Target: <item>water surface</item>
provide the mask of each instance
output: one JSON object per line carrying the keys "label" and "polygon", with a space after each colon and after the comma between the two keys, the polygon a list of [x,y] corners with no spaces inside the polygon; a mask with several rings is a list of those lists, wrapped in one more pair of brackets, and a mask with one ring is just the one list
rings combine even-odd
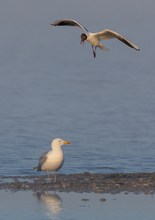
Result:
{"label": "water surface", "polygon": [[[35,175],[32,170],[41,154],[49,149],[51,140],[57,136],[71,141],[72,145],[64,147],[65,155],[65,162],[61,172],[65,173],[92,172],[151,172],[155,170],[154,156],[155,152],[155,103],[154,44],[154,22],[155,18],[154,9],[154,2],[150,0],[146,2],[139,0],[129,3],[122,0],[118,2],[111,0],[105,1],[97,0],[89,6],[88,1],[77,1],[73,5],[71,1],[64,1],[64,5],[59,1],[38,1],[15,0],[13,4],[11,0],[1,1],[0,14],[0,24],[1,28],[0,45],[0,146],[1,153],[0,157],[1,175]],[[106,53],[98,50],[96,59],[93,58],[91,47],[86,43],[83,48],[80,44],[80,30],[75,28],[51,27],[50,23],[54,20],[66,16],[77,19],[89,29],[96,31],[106,28],[111,28],[123,34],[140,46],[141,52],[135,51],[114,40],[105,42],[110,51]]]}
{"label": "water surface", "polygon": [[105,219],[109,220],[116,219],[122,220],[127,219],[132,219],[134,220],[139,219],[143,220],[147,219],[152,220],[154,219],[155,212],[154,207],[154,196],[148,195],[147,196],[142,194],[138,195],[132,194],[105,194],[83,193],[78,194],[78,193],[47,192],[45,193],[34,193],[30,191],[28,192],[2,192],[1,190],[0,195],[1,219],[22,219],[24,220],[29,218],[33,220],[46,219],[56,219],[60,220],[69,219]]}

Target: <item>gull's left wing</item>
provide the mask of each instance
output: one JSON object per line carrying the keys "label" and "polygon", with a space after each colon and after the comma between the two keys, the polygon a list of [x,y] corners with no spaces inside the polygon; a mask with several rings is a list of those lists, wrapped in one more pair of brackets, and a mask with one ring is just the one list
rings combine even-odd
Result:
{"label": "gull's left wing", "polygon": [[140,48],[136,45],[124,37],[118,33],[114,31],[107,29],[104,30],[96,33],[96,37],[100,40],[108,40],[114,38],[116,38],[124,43],[128,46],[135,49],[136,50],[140,50]]}

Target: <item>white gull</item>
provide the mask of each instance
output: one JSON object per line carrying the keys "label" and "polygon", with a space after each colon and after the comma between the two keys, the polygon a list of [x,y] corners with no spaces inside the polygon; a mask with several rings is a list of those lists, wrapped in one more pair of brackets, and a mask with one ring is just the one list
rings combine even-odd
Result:
{"label": "white gull", "polygon": [[61,138],[55,138],[57,139],[53,139],[53,141],[51,143],[51,150],[48,152],[43,153],[39,160],[38,165],[38,166],[33,168],[34,170],[41,171],[54,171],[54,182],[56,182],[56,171],[58,171],[63,165],[64,160],[64,156],[62,148],[62,146],[66,144],[70,144],[70,142],[65,140],[59,139]]}
{"label": "white gull", "polygon": [[96,57],[96,49],[97,47],[104,51],[109,50],[99,41],[104,40],[108,40],[114,38],[115,38],[121,41],[127,45],[128,46],[138,51],[140,48],[136,45],[130,41],[129,40],[118,33],[112,30],[108,29],[103,30],[99,32],[93,33],[88,31],[85,27],[75,20],[71,19],[59,19],[61,20],[56,20],[50,25],[57,26],[73,26],[78,27],[84,30],[85,33],[82,33],[81,36],[81,42],[83,45],[85,40],[89,42],[91,44],[93,52],[94,58]]}

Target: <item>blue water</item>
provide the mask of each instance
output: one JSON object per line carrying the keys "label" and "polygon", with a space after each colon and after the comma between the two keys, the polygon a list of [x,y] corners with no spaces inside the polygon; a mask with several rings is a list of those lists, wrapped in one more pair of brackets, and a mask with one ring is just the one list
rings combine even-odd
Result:
{"label": "blue water", "polygon": [[[82,193],[70,193],[56,192],[34,193],[29,191],[25,192],[18,192],[14,193],[10,192],[2,192],[1,190],[0,195],[1,219],[22,219],[24,220],[29,218],[34,220],[37,219],[54,219],[59,220],[74,219],[72,220],[81,219],[88,219],[92,220],[106,218],[104,219],[111,220],[115,219],[117,220],[132,219],[134,220],[139,219],[143,220],[147,219],[152,220],[154,219],[155,212],[154,207],[154,196],[139,194],[141,195],[127,194],[129,195],[121,194],[112,195],[108,194]],[[104,198],[106,201],[104,202],[100,201]]]}
{"label": "blue water", "polygon": [[[153,28],[155,18],[154,9],[155,3],[150,0],[146,3],[139,0],[134,1],[134,6],[138,5],[138,14],[132,3],[120,4],[122,8],[111,8],[113,0],[105,2],[98,0],[98,7],[90,7],[81,1],[72,5],[68,1],[60,8],[60,0],[55,3],[51,1],[37,1],[15,0],[13,5],[11,0],[1,2],[0,13],[0,25],[1,29],[0,40],[0,150],[0,159],[1,175],[34,175],[32,168],[36,165],[41,154],[49,149],[51,140],[57,136],[73,142],[70,146],[64,147],[65,163],[60,173],[98,172],[102,173],[125,172],[155,172],[155,166],[155,87],[154,36],[155,32]],[[111,50],[105,53],[98,50],[96,59],[93,58],[91,48],[86,42],[84,46],[80,46],[80,30],[75,28],[59,27],[51,27],[49,23],[58,18],[66,18],[66,16],[77,19],[91,31],[98,31],[108,27],[128,37],[141,48],[140,53],[125,46],[116,40],[106,41],[104,45]],[[92,8],[95,16],[91,16]],[[80,17],[78,12],[80,9]]]}

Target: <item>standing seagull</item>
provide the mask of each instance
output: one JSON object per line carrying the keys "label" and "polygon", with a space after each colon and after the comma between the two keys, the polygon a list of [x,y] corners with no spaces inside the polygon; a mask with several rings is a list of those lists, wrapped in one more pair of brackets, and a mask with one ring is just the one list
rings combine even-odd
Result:
{"label": "standing seagull", "polygon": [[39,160],[38,166],[33,168],[34,170],[41,171],[47,171],[47,172],[52,170],[53,172],[54,170],[54,182],[56,182],[56,171],[58,171],[62,166],[64,161],[64,157],[62,149],[62,146],[66,144],[70,144],[70,142],[68,141],[63,140],[59,138],[55,138],[51,143],[51,150],[48,152],[43,153]]}
{"label": "standing seagull", "polygon": [[104,30],[96,33],[87,32],[89,31],[82,25],[78,22],[74,20],[70,19],[61,19],[63,20],[58,20],[54,21],[51,25],[56,26],[73,26],[81,28],[86,32],[84,33],[82,33],[81,36],[81,42],[83,45],[85,40],[86,40],[91,44],[93,52],[94,58],[96,57],[96,49],[97,47],[104,51],[105,51],[109,50],[99,41],[104,40],[108,40],[114,38],[116,38],[124,43],[128,46],[135,49],[136,50],[140,50],[140,48],[128,40],[118,33],[114,31],[107,29]]}

